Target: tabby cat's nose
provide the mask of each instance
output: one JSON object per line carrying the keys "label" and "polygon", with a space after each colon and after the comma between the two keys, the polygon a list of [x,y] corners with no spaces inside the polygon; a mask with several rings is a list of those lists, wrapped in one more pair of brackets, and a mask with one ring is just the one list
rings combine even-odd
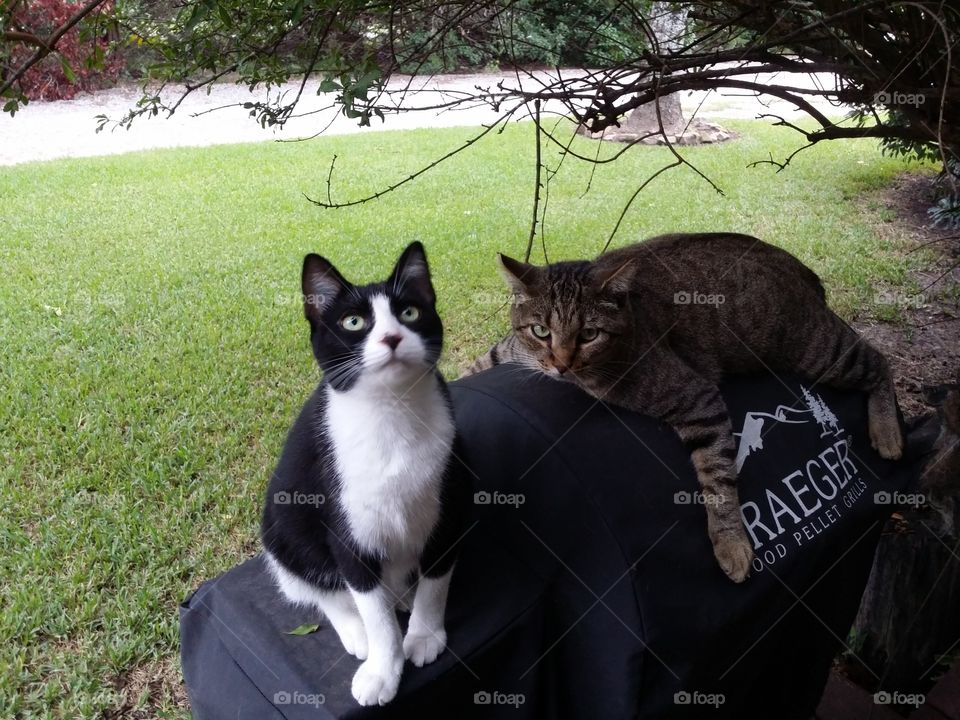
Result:
{"label": "tabby cat's nose", "polygon": [[381,340],[381,342],[387,345],[391,350],[395,350],[402,340],[402,336],[398,334],[386,334]]}

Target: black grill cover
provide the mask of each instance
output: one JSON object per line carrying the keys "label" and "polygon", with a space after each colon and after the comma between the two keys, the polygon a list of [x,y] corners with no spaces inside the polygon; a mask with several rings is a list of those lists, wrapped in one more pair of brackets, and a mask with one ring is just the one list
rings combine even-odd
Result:
{"label": "black grill cover", "polygon": [[809,391],[799,379],[769,377],[732,380],[723,388],[740,446],[740,491],[744,514],[758,543],[755,570],[743,586],[727,580],[713,558],[691,461],[672,430],[647,417],[603,405],[572,386],[506,366],[450,385],[475,489],[474,514],[461,541],[447,612],[448,650],[433,664],[419,670],[407,663],[397,699],[384,708],[360,708],[350,696],[350,681],[359,661],[345,654],[334,632],[324,622],[316,633],[295,637],[284,632],[318,619],[316,612],[286,605],[270,582],[258,557],[201,586],[181,607],[182,664],[196,719],[342,718],[733,718],[809,718],[818,702],[834,655],[842,647],[866,582],[880,529],[891,508],[886,499],[901,483],[868,445],[865,397],[818,387]]}

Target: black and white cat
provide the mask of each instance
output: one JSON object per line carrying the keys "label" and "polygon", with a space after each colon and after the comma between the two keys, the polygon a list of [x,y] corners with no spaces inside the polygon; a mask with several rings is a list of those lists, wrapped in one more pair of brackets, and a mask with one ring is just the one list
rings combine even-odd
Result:
{"label": "black and white cat", "polygon": [[[352,285],[325,259],[311,253],[304,260],[302,279],[305,314],[310,323],[313,352],[323,372],[323,381],[309,399],[291,430],[268,490],[261,528],[266,561],[280,590],[291,602],[319,608],[331,623],[347,652],[363,661],[352,680],[352,693],[361,705],[387,704],[396,694],[405,657],[418,666],[433,662],[446,646],[444,612],[455,556],[455,546],[463,530],[470,489],[456,455],[457,439],[447,387],[436,368],[442,345],[442,329],[423,246],[416,242],[406,248],[386,282],[362,286]],[[406,636],[402,637],[395,609],[412,609]]]}

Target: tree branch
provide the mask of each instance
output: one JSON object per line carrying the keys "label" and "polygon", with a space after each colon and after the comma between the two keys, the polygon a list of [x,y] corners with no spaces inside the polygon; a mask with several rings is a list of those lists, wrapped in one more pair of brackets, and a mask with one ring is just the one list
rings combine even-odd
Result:
{"label": "tree branch", "polygon": [[14,31],[12,30],[3,32],[2,39],[5,42],[18,42],[43,48],[47,48],[46,42],[41,38],[34,34],[21,31]]}

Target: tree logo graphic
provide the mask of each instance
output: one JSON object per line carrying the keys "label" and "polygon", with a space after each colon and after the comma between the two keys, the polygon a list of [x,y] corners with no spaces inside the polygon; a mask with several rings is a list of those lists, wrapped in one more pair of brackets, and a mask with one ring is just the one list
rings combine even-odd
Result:
{"label": "tree logo graphic", "polygon": [[801,386],[803,408],[780,405],[772,412],[760,411],[750,411],[745,414],[742,432],[733,434],[738,440],[738,448],[735,462],[737,471],[741,470],[748,456],[755,452],[763,449],[763,437],[770,428],[764,430],[765,420],[769,419],[776,423],[799,424],[809,423],[811,419],[819,425],[821,432],[821,438],[829,435],[838,436],[844,432],[837,417],[819,395],[814,395],[807,387]]}
{"label": "tree logo graphic", "polygon": [[821,438],[831,434],[838,435],[843,431],[839,426],[839,420],[825,403],[819,395],[814,395],[806,388],[801,386],[804,401],[812,414],[814,419],[821,426]]}

